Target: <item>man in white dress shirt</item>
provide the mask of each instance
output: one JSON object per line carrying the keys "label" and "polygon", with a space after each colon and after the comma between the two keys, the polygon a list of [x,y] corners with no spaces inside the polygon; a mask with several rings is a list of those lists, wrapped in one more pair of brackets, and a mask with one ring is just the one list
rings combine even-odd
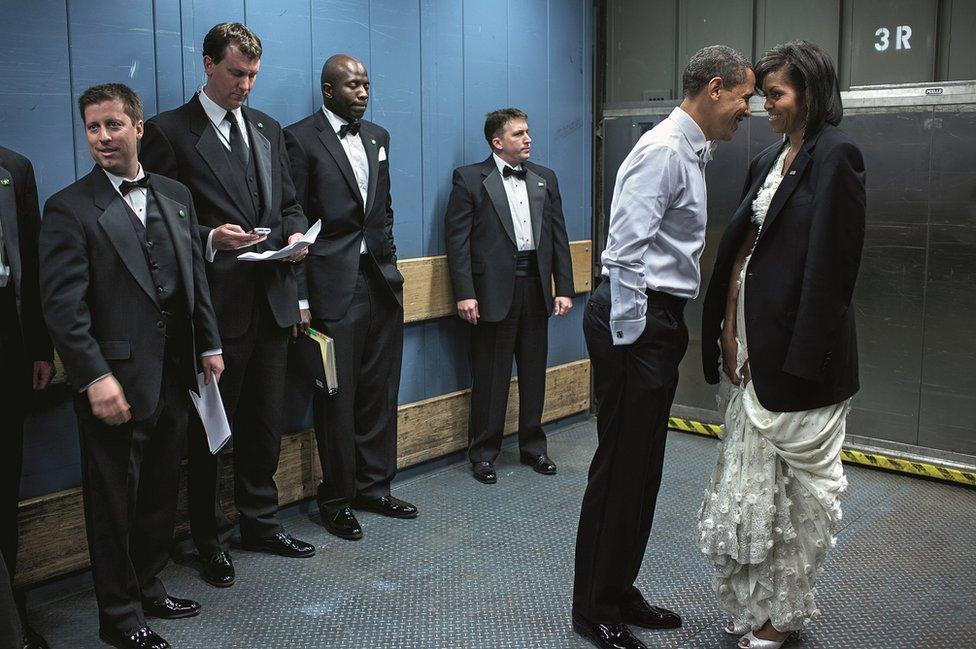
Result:
{"label": "man in white dress shirt", "polygon": [[682,625],[678,614],[648,604],[634,584],[642,562],[651,526],[662,469],[669,414],[678,380],[678,366],[687,348],[688,336],[683,317],[684,303],[698,295],[700,276],[699,261],[705,242],[707,206],[704,170],[714,141],[731,139],[740,121],[749,116],[749,101],[756,81],[747,59],[726,46],[711,46],[696,52],[683,72],[683,102],[665,119],[641,137],[618,170],[612,201],[607,245],[602,258],[604,280],[590,298],[583,325],[594,374],[594,390],[599,405],[598,424],[599,443],[590,468],[587,488],[583,499],[577,541],[573,609],[574,628],[598,647],[636,649],[646,646],[629,631],[627,623],[647,628],[673,628]]}

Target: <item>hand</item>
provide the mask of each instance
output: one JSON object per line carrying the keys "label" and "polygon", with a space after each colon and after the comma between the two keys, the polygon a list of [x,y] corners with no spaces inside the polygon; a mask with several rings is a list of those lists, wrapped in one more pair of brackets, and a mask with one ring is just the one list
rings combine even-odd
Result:
{"label": "hand", "polygon": [[744,362],[740,370],[740,374],[742,377],[742,383],[745,387],[751,380],[751,375],[748,357]]}
{"label": "hand", "polygon": [[737,352],[737,343],[734,334],[723,332],[721,338],[722,360],[723,370],[726,375],[735,386],[740,384],[739,376],[735,370],[736,366]]}
{"label": "hand", "polygon": [[310,327],[311,313],[309,309],[300,309],[300,322],[292,326],[291,331],[291,338],[296,338],[300,332],[308,335]]}
{"label": "hand", "polygon": [[94,383],[87,388],[87,393],[93,414],[108,425],[115,426],[128,422],[131,418],[130,407],[125,398],[121,386],[113,375],[107,375]]}
{"label": "hand", "polygon": [[565,315],[573,308],[572,299],[568,297],[555,297],[554,302],[553,311],[554,315],[561,316]]}
{"label": "hand", "polygon": [[219,382],[220,375],[224,370],[224,365],[221,354],[201,356],[201,363],[203,370],[205,384],[209,384],[212,379]]}
{"label": "hand", "polygon": [[478,302],[475,298],[457,301],[457,308],[458,314],[463,320],[475,326],[480,316],[478,306]]}
{"label": "hand", "polygon": [[[283,261],[294,263],[302,260],[308,254],[308,248],[306,247],[292,254]],[[289,245],[301,239],[303,235],[300,233],[295,233],[289,236],[288,241]]]}
{"label": "hand", "polygon": [[43,360],[41,361],[34,361],[32,377],[33,389],[36,391],[44,390],[49,384],[54,375],[54,366],[52,362]]}
{"label": "hand", "polygon": [[214,249],[219,250],[235,250],[256,244],[266,239],[268,235],[260,235],[249,232],[245,232],[239,225],[233,224],[224,224],[214,228],[211,241]]}

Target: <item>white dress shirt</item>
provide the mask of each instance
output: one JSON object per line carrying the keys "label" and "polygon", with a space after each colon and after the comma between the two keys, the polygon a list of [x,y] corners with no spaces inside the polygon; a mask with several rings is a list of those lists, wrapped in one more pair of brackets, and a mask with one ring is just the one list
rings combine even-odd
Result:
{"label": "white dress shirt", "polygon": [[706,163],[711,156],[711,147],[697,123],[678,106],[665,119],[639,139],[618,170],[612,201],[607,244],[601,258],[604,276],[609,277],[611,293],[610,324],[614,345],[632,344],[644,330],[647,298],[644,291],[648,289],[690,299],[698,295],[700,280],[699,260],[705,244],[707,201],[704,171]]}
{"label": "white dress shirt", "polygon": [[[502,177],[503,184],[508,199],[518,251],[528,251],[535,250],[536,246],[532,229],[530,208],[525,180],[512,175],[506,178],[503,172],[506,166],[511,166],[494,153],[491,153]],[[511,167],[516,170],[522,169],[522,164]]]}
{"label": "white dress shirt", "polygon": [[[346,154],[354,173],[364,206],[367,201],[369,177],[369,168],[367,155],[360,131],[357,135],[348,134],[339,140]],[[350,123],[328,109],[323,105],[322,110],[337,136],[341,127]],[[367,251],[364,237],[360,246],[360,254],[365,254]]]}

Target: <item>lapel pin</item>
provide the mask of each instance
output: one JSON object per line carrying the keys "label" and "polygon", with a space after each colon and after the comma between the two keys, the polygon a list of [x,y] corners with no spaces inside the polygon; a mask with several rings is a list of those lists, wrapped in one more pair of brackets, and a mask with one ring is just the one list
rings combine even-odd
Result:
{"label": "lapel pin", "polygon": [[264,124],[261,122],[257,122],[257,126],[259,129],[263,129],[264,128]]}
{"label": "lapel pin", "polygon": [[796,170],[791,170],[789,173],[791,176],[796,174]]}
{"label": "lapel pin", "polygon": [[178,213],[179,213],[179,216],[184,218],[186,217],[186,213],[184,209],[180,209]]}
{"label": "lapel pin", "polygon": [[375,139],[371,139],[371,143],[374,145],[376,145],[376,141]]}
{"label": "lapel pin", "polygon": [[11,182],[9,178],[4,178],[0,179],[0,185],[4,185],[5,186],[10,185]]}
{"label": "lapel pin", "polygon": [[539,181],[538,184],[538,186],[543,187],[545,186],[545,183],[543,181]]}

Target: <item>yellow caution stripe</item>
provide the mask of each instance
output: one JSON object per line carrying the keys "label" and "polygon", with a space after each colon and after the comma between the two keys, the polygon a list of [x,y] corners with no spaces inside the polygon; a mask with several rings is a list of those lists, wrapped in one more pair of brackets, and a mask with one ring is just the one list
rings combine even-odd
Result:
{"label": "yellow caution stripe", "polygon": [[[968,471],[953,467],[914,460],[893,455],[866,452],[845,447],[841,452],[841,458],[845,463],[883,469],[909,475],[920,476],[948,482],[970,486],[976,486],[976,472]],[[722,426],[674,417],[669,419],[669,429],[716,437],[721,434]]]}

